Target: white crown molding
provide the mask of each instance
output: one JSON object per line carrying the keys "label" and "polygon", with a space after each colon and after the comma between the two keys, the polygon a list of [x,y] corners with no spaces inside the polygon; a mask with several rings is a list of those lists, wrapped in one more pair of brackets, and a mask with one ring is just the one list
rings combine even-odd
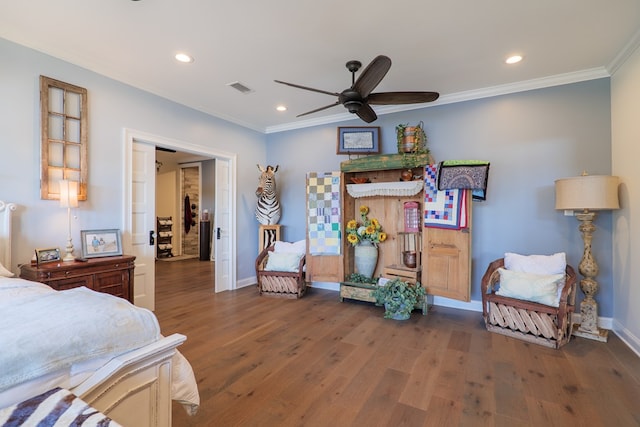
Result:
{"label": "white crown molding", "polygon": [[635,34],[630,40],[616,56],[612,61],[607,67],[607,69],[612,76],[640,46],[640,29]]}
{"label": "white crown molding", "polygon": [[[474,100],[491,97],[533,90],[610,77],[612,75],[603,67],[590,69],[513,83],[444,95],[435,102],[427,104],[421,104],[401,105],[376,107],[375,111],[379,116],[399,112],[432,107],[442,105]],[[350,120],[355,116],[349,113],[344,113],[308,120],[267,127],[264,131],[266,134],[275,133]]]}

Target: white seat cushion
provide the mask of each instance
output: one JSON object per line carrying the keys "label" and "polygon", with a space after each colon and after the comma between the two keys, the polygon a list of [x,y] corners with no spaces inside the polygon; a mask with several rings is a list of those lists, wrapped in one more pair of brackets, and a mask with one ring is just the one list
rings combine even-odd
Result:
{"label": "white seat cushion", "polygon": [[565,273],[566,265],[566,254],[563,252],[550,255],[522,255],[514,253],[505,253],[504,258],[504,265],[507,270],[544,275],[549,275]]}

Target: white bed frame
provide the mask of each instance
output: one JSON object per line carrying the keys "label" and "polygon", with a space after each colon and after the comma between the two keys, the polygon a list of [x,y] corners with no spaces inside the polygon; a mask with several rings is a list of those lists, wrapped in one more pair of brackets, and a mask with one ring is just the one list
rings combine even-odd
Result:
{"label": "white bed frame", "polygon": [[[187,337],[179,334],[173,334],[156,342],[113,359],[95,372],[92,376],[70,391],[97,409],[124,426],[171,427],[171,380],[172,360],[176,347],[183,343]],[[11,229],[12,215],[17,209],[16,204],[0,201],[0,261],[6,268],[15,272],[11,263]]]}

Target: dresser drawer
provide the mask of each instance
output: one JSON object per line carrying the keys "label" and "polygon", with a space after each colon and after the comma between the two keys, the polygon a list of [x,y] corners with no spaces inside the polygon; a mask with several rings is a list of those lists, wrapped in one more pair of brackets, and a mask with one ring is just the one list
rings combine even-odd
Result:
{"label": "dresser drawer", "polygon": [[66,278],[64,279],[50,280],[46,282],[49,286],[56,290],[64,290],[84,286],[92,290],[94,286],[94,278],[91,274],[87,276],[82,276]]}

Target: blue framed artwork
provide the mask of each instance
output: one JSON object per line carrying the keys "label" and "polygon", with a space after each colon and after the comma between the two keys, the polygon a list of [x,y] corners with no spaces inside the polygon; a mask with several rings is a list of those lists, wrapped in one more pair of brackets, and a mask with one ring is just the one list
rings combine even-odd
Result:
{"label": "blue framed artwork", "polygon": [[379,139],[380,127],[338,127],[337,154],[375,154],[380,153],[380,143]]}

